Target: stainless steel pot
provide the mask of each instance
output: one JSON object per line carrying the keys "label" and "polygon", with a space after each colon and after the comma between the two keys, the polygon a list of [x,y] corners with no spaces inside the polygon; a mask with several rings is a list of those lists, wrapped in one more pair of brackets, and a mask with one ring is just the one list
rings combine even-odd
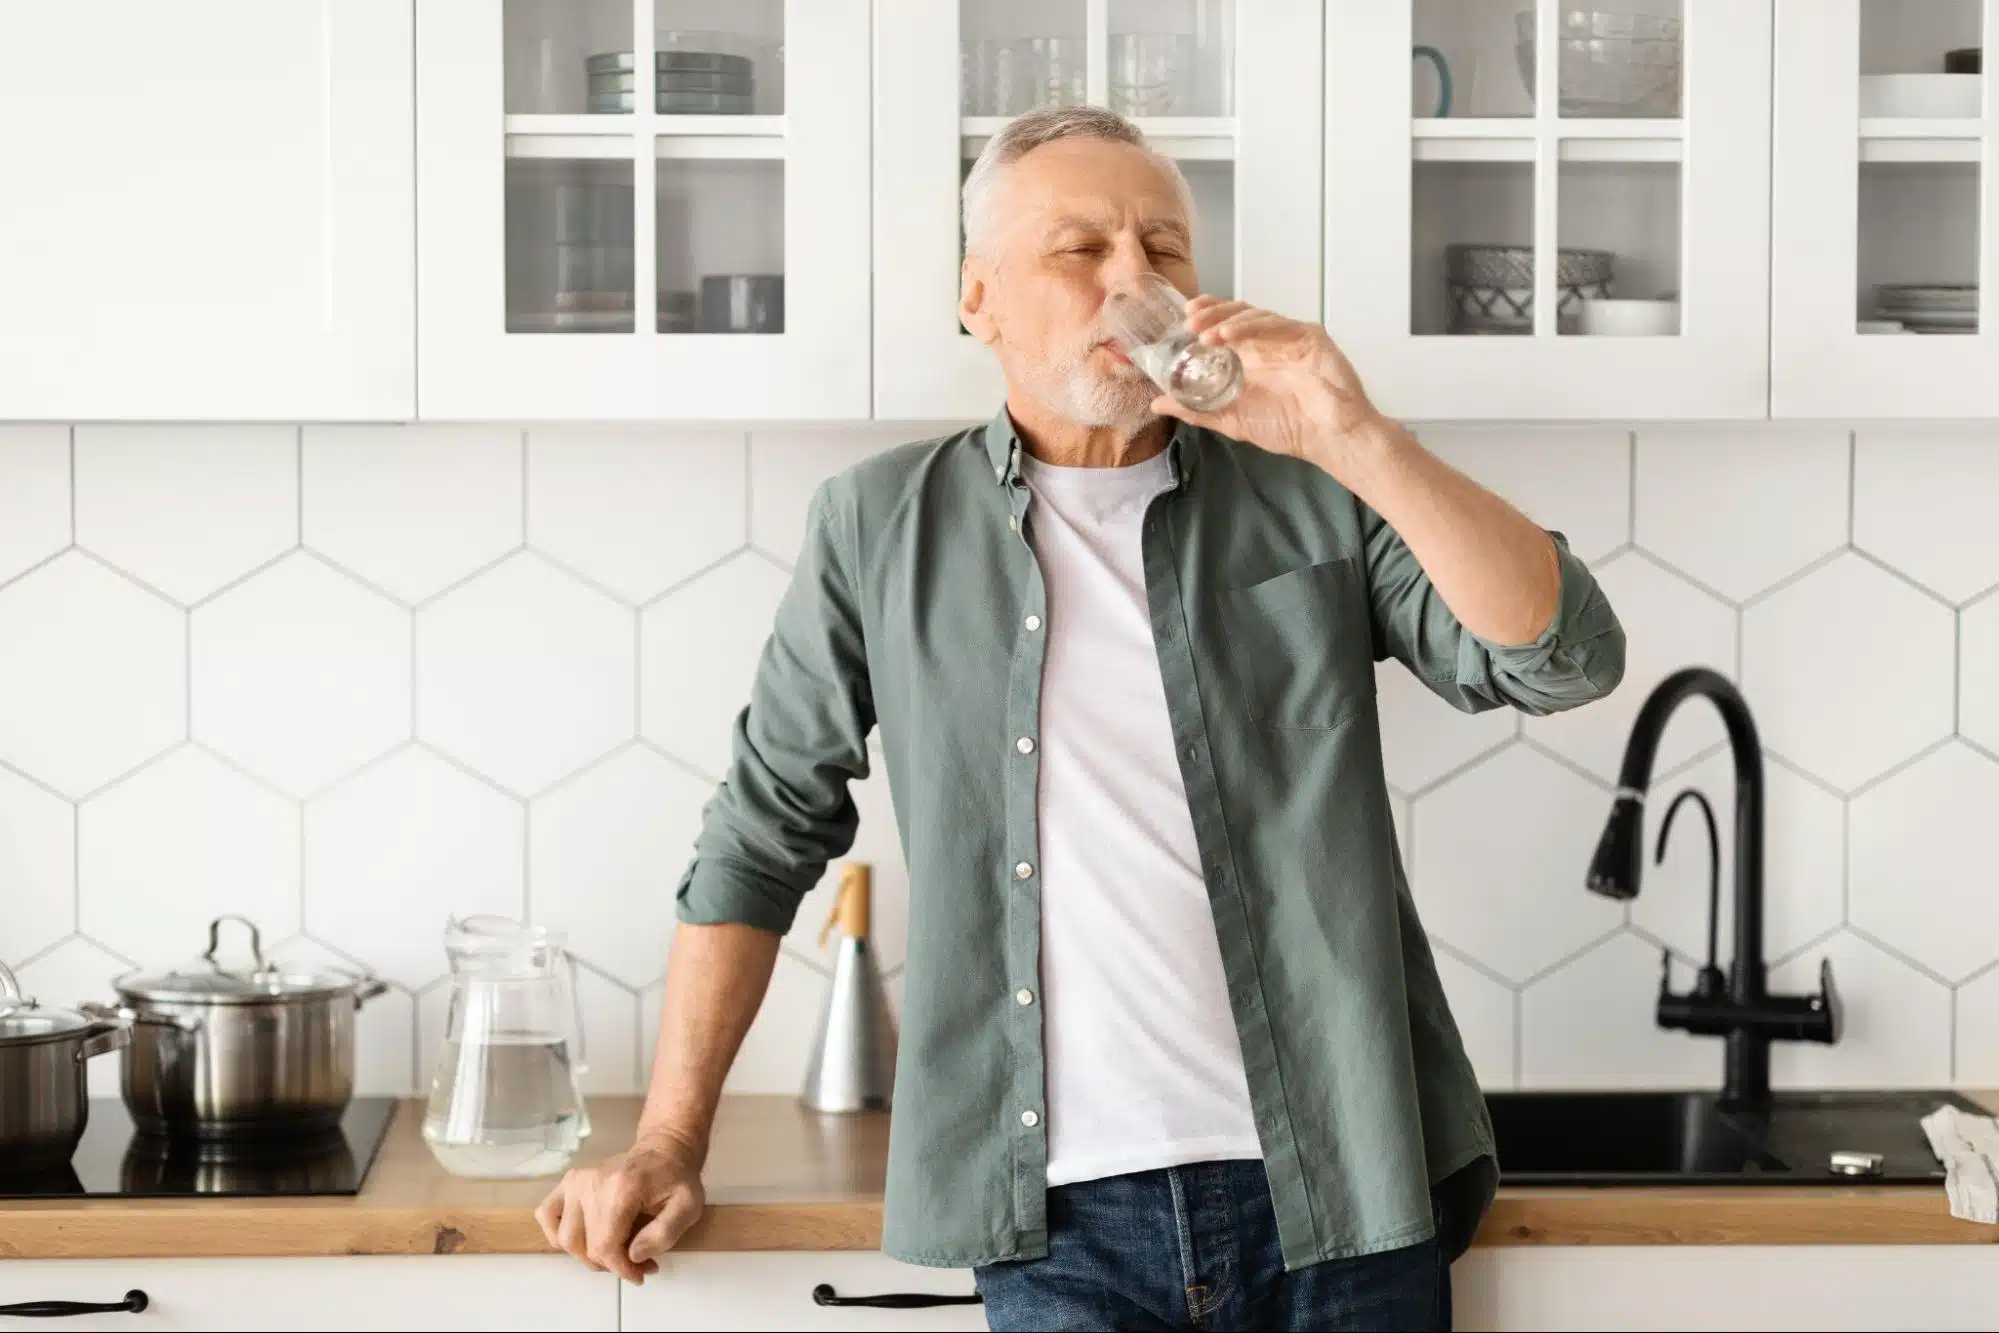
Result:
{"label": "stainless steel pot", "polygon": [[0,1175],[17,1175],[66,1167],[85,1129],[88,1112],[86,1065],[90,1057],[125,1047],[129,1033],[120,1023],[61,1009],[45,1008],[24,997],[12,971],[0,963]]}
{"label": "stainless steel pot", "polygon": [[[197,963],[164,973],[122,976],[113,983],[122,1004],[115,1011],[91,1006],[90,1013],[120,1019],[130,1027],[131,1041],[122,1065],[122,1094],[128,1109],[141,1132],[201,1140],[233,1140],[311,1135],[334,1129],[352,1096],[355,1061],[355,1013],[366,1000],[386,991],[386,984],[370,976],[334,970],[290,970],[265,960],[256,926],[241,916],[222,916],[211,922],[208,949]],[[216,960],[224,921],[235,921],[248,930],[253,968],[233,971]]]}

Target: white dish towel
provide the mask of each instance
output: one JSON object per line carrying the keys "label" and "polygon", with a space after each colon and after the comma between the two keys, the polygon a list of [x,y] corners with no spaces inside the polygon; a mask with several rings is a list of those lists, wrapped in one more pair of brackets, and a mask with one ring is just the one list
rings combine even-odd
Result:
{"label": "white dish towel", "polygon": [[1942,1106],[1919,1122],[1935,1155],[1947,1169],[1946,1188],[1953,1217],[1986,1224],[1999,1224],[1999,1123],[1990,1117],[1967,1114],[1952,1106]]}

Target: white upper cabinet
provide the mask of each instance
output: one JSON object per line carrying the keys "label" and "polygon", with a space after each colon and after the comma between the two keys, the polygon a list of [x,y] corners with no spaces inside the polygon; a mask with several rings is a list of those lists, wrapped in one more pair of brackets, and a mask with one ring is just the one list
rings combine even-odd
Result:
{"label": "white upper cabinet", "polygon": [[1598,11],[1532,0],[1346,0],[1326,6],[1325,320],[1383,409],[1406,418],[1761,418],[1768,410],[1771,0],[1598,0]]}
{"label": "white upper cabinet", "polygon": [[411,48],[413,0],[69,0],[35,3],[0,4],[0,419],[407,419],[415,409]]}
{"label": "white upper cabinet", "polygon": [[1986,87],[1979,50],[1999,17],[1993,0],[1778,0],[1774,176],[1772,413],[1781,417],[1989,417],[1999,412],[1999,313],[1980,275],[1999,242],[1999,200],[1993,195],[1999,111]]}
{"label": "white upper cabinet", "polygon": [[1205,290],[1316,318],[1320,282],[1319,99],[1323,7],[1319,0],[875,0],[874,259],[875,416],[899,419],[976,419],[991,415],[1005,393],[993,354],[962,330],[957,315],[962,246],[958,196],[963,176],[989,137],[1012,115],[1040,106],[1084,103],[1111,107],[1137,121],[1155,147],[1178,160],[1195,196],[1196,266]]}
{"label": "white upper cabinet", "polygon": [[419,0],[417,19],[418,286],[421,321],[418,409],[428,419],[833,419],[866,417],[869,404],[868,154],[869,0]]}

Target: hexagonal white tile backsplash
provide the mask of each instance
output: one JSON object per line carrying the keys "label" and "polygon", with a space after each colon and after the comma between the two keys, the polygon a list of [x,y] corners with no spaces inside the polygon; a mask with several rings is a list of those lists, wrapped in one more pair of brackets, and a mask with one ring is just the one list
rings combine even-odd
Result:
{"label": "hexagonal white tile backsplash", "polygon": [[[385,1092],[421,1086],[443,1011],[441,928],[447,911],[523,913],[571,927],[593,1089],[635,1088],[649,1067],[676,884],[820,478],[929,427],[656,430],[493,426],[0,426],[0,956],[51,1001],[103,997],[116,971],[191,957],[212,912],[250,912],[290,960],[369,965],[394,984],[364,1017],[363,1086]],[[1982,838],[1999,793],[1999,432],[1900,426],[1509,426],[1421,429],[1439,453],[1568,536],[1601,575],[1633,635],[1631,677],[1609,704],[1556,720],[1457,716],[1389,664],[1380,680],[1385,757],[1403,852],[1475,1065],[1489,1085],[1702,1084],[1719,1078],[1719,1045],[1653,1030],[1649,1015],[1662,947],[1683,984],[1705,948],[1706,848],[1692,811],[1631,908],[1588,897],[1580,881],[1642,692],[1676,666],[1706,662],[1744,683],[1768,744],[1768,942],[1777,981],[1802,988],[1830,955],[1847,1000],[1852,1036],[1839,1049],[1782,1052],[1777,1076],[1795,1083],[1999,1082],[1999,878]],[[806,902],[731,1087],[787,1093],[800,1079],[824,986],[823,891]],[[878,949],[899,997],[908,888],[884,777],[858,787],[858,856],[876,863]],[[1731,848],[1731,774],[1714,719],[1695,712],[1673,723],[1651,820],[1684,785],[1707,793]]]}

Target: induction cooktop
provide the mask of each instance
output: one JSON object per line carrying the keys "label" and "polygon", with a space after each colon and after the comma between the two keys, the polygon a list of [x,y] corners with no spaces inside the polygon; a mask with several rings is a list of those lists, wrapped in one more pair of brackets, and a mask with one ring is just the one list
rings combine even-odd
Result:
{"label": "induction cooktop", "polygon": [[358,1193],[397,1107],[393,1098],[354,1098],[338,1126],[313,1137],[235,1144],[182,1142],[138,1133],[121,1099],[91,1099],[85,1132],[68,1166],[24,1175],[0,1174],[0,1198],[101,1197],[149,1198],[350,1195]]}

